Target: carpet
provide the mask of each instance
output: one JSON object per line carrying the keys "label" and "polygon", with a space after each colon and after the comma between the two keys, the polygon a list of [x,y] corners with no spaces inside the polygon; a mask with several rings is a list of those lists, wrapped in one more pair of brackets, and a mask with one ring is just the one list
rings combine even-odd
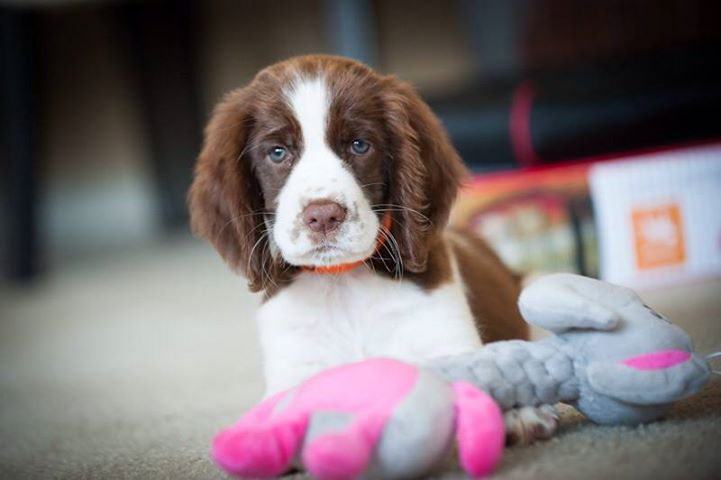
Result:
{"label": "carpet", "polygon": [[[227,478],[208,459],[209,440],[219,428],[232,422],[258,399],[262,390],[259,352],[252,318],[260,297],[247,293],[242,280],[228,272],[207,246],[195,241],[180,239],[144,249],[69,263],[26,287],[0,285],[0,479],[43,478],[67,479],[106,478],[170,479]],[[666,420],[637,428],[596,426],[587,422],[570,408],[563,408],[561,432],[554,439],[531,446],[510,448],[493,479],[721,478],[721,378],[716,378],[698,395],[679,403]],[[721,280],[711,281],[643,293],[645,301],[689,331],[701,352],[721,351]],[[465,478],[451,463],[437,478]]]}

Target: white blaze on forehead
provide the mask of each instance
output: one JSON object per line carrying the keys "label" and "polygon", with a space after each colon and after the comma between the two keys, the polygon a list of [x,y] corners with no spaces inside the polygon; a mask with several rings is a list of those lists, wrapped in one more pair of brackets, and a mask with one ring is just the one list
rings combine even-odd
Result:
{"label": "white blaze on forehead", "polygon": [[[298,76],[283,93],[300,127],[303,149],[299,152],[289,175],[277,198],[278,203],[273,230],[273,238],[285,260],[296,265],[324,265],[341,263],[365,259],[373,253],[378,226],[378,221],[353,174],[343,161],[329,146],[326,139],[326,133],[329,121],[329,110],[332,98],[323,76],[305,77]],[[334,250],[320,255],[313,250],[319,245],[312,237],[302,218],[303,209],[310,203],[317,200],[333,200],[347,210],[346,218],[339,228],[333,241]]]}
{"label": "white blaze on forehead", "polygon": [[300,124],[303,138],[306,148],[325,145],[325,134],[328,118],[328,111],[330,103],[329,93],[323,78],[304,79],[299,77],[293,83],[289,91],[285,92],[296,118]]}

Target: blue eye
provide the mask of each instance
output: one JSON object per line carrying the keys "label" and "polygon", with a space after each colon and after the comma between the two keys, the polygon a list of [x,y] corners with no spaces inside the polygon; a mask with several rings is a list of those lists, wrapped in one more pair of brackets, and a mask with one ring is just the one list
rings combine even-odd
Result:
{"label": "blue eye", "polygon": [[370,144],[362,139],[357,139],[352,142],[351,147],[351,152],[356,155],[361,155],[367,153],[370,148]]}
{"label": "blue eye", "polygon": [[268,158],[273,162],[278,163],[284,160],[287,155],[287,151],[286,148],[279,146],[274,146],[269,150],[268,154]]}

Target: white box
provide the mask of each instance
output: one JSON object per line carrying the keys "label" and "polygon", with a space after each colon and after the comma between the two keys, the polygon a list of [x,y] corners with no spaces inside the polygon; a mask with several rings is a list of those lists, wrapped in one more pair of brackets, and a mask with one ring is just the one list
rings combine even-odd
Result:
{"label": "white box", "polygon": [[721,277],[721,143],[640,155],[596,164],[591,168],[589,181],[598,229],[601,278],[611,282],[641,288],[707,277]]}

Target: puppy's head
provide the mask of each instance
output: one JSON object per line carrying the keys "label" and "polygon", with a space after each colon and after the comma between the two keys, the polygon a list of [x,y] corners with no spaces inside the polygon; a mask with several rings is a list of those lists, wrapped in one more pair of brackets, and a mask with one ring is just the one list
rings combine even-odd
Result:
{"label": "puppy's head", "polygon": [[409,85],[389,76],[379,75],[363,64],[339,57],[308,56],[294,58],[262,70],[249,85],[229,93],[216,108],[206,130],[205,143],[196,165],[195,178],[188,194],[193,232],[210,240],[230,266],[245,274],[253,291],[266,289],[304,266],[329,266],[365,260],[374,255],[382,216],[392,216],[392,227],[383,251],[390,264],[409,272],[422,272],[426,267],[429,238],[445,226],[464,168],[435,116]]}

